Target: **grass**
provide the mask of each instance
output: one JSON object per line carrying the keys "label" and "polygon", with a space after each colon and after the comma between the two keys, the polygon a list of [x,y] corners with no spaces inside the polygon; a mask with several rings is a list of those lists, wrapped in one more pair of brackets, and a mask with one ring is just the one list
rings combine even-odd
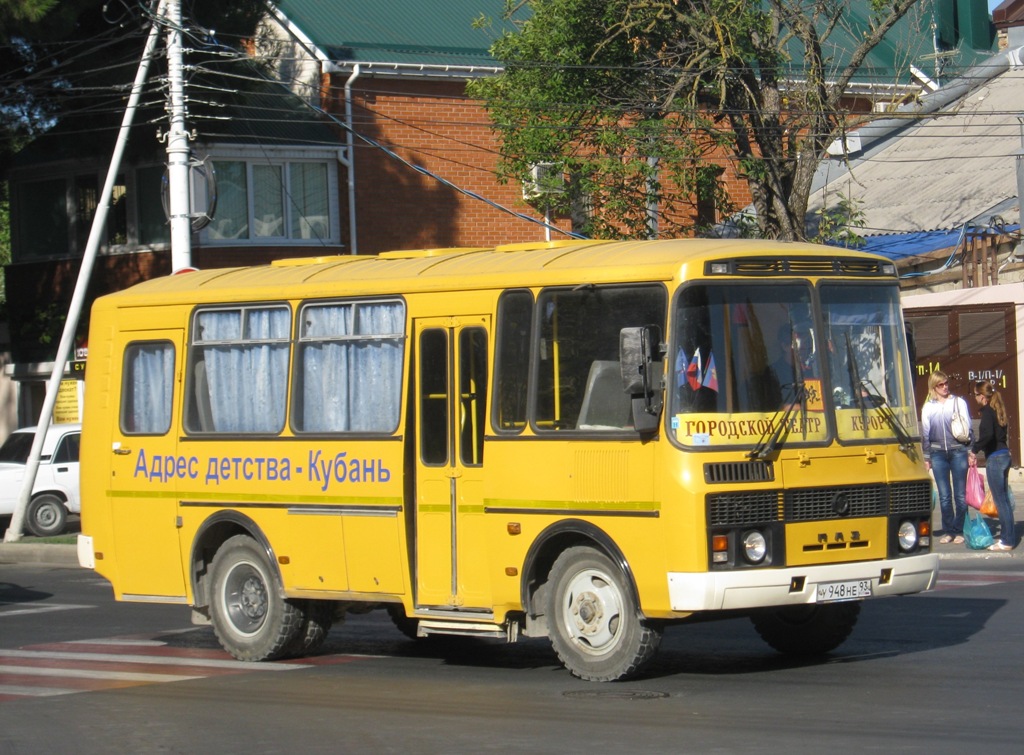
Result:
{"label": "grass", "polygon": [[42,537],[42,538],[27,536],[23,537],[19,542],[23,542],[37,544],[68,544],[72,545],[77,543],[77,534],[66,534],[50,537]]}

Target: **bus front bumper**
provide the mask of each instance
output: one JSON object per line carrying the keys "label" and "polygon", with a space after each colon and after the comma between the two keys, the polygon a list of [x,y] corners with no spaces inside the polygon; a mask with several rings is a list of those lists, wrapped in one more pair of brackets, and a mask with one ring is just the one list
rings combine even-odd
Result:
{"label": "bus front bumper", "polygon": [[937,581],[939,561],[938,554],[924,554],[900,559],[773,569],[746,569],[727,572],[668,573],[668,581],[671,610],[679,612],[689,612],[746,609],[773,606],[808,604],[844,598],[849,593],[853,599],[909,594],[931,590]]}

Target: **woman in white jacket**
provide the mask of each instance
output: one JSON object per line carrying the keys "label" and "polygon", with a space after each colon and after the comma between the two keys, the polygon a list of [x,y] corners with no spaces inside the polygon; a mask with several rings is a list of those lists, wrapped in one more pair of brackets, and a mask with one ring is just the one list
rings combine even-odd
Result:
{"label": "woman in white jacket", "polygon": [[969,463],[968,455],[972,438],[964,442],[957,440],[952,433],[952,423],[954,411],[969,421],[970,414],[965,399],[951,394],[948,375],[940,370],[929,374],[928,383],[929,393],[922,409],[921,425],[926,467],[931,470],[935,481],[941,513],[943,533],[940,543],[964,543],[963,530],[966,513],[966,481]]}

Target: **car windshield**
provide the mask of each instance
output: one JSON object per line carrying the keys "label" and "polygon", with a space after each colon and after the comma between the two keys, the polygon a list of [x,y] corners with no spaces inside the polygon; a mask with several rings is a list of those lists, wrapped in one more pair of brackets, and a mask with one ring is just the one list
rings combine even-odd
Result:
{"label": "car windshield", "polygon": [[26,464],[30,452],[34,437],[33,433],[21,432],[11,434],[0,448],[0,462]]}

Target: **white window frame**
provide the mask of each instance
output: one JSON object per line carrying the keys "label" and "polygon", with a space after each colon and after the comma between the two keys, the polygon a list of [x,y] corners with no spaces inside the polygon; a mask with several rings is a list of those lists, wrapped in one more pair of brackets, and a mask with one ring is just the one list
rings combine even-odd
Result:
{"label": "white window frame", "polygon": [[[341,245],[340,232],[339,190],[337,168],[338,150],[259,147],[252,149],[233,149],[215,148],[210,150],[207,160],[215,166],[219,162],[240,162],[245,165],[247,193],[248,225],[247,238],[218,238],[213,236],[209,225],[199,233],[199,246],[324,246],[337,247]],[[290,166],[296,163],[321,164],[326,168],[328,233],[322,237],[304,238],[290,236],[294,227],[292,208],[289,201],[291,174]],[[257,220],[255,216],[254,173],[255,166],[270,166],[280,168],[285,185],[284,213],[279,231],[268,235],[256,235]],[[193,188],[197,206],[206,206],[206,187],[204,181],[195,181]],[[211,225],[217,222],[216,213]]]}

